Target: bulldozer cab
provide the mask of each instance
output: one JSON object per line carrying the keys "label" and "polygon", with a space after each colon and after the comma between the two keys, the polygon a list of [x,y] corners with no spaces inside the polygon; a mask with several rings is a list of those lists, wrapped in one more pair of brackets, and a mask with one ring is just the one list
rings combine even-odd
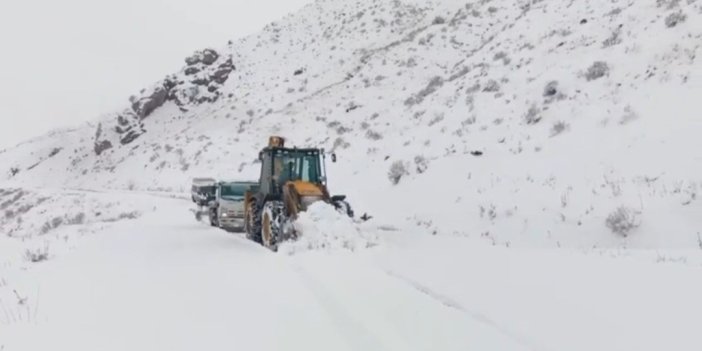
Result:
{"label": "bulldozer cab", "polygon": [[258,189],[247,191],[245,195],[245,229],[249,238],[258,242],[269,248],[276,248],[277,243],[297,237],[298,233],[292,224],[300,212],[304,212],[315,203],[322,202],[333,205],[336,209],[345,213],[353,218],[353,212],[345,199],[344,195],[330,196],[326,184],[325,154],[323,149],[308,148],[304,149],[285,147],[285,139],[278,137],[270,137],[268,146],[259,153],[259,159],[261,163],[261,171]]}
{"label": "bulldozer cab", "polygon": [[321,150],[317,149],[297,149],[275,148],[268,148],[261,153],[262,169],[260,182],[262,192],[272,194],[280,194],[283,185],[289,182],[303,182],[315,184],[325,184],[324,170]]}

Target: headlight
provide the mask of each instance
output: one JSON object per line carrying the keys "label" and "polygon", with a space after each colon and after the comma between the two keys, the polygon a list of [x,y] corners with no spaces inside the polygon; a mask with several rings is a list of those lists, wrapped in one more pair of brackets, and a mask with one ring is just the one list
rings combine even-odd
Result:
{"label": "headlight", "polygon": [[223,213],[222,212],[221,217],[225,218],[223,217],[228,217],[228,214],[227,213]]}

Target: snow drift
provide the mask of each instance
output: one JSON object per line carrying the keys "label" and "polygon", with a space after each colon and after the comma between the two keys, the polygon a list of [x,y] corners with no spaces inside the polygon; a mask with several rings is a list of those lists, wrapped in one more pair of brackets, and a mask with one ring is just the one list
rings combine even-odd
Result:
{"label": "snow drift", "polygon": [[319,202],[311,205],[307,211],[300,214],[294,225],[300,236],[297,240],[281,244],[278,251],[291,255],[306,251],[318,251],[341,250],[354,251],[373,247],[379,244],[379,234],[369,225],[364,226],[355,222],[345,214],[336,210],[333,206]]}

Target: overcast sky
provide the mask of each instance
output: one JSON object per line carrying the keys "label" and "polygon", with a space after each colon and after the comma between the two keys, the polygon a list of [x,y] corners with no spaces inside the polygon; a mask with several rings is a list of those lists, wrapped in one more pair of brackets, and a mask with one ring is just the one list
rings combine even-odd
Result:
{"label": "overcast sky", "polygon": [[195,50],[207,47],[224,47],[227,41],[256,32],[268,23],[300,8],[311,0],[94,0],[1,0],[0,8],[0,149],[58,127],[72,126],[125,106],[129,95],[184,66],[183,59]]}

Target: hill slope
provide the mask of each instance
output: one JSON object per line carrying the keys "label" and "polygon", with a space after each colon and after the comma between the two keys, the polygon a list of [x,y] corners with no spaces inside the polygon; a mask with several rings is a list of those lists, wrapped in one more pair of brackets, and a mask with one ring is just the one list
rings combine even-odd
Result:
{"label": "hill slope", "polygon": [[694,1],[510,1],[320,0],[255,34],[220,49],[202,51],[188,58],[184,69],[132,97],[125,109],[75,129],[55,132],[0,152],[0,179],[16,185],[71,188],[184,191],[192,176],[211,175],[223,178],[256,178],[256,155],[270,134],[286,135],[293,144],[322,147],[339,154],[339,163],[330,166],[332,192],[347,193],[359,213],[367,211],[383,221],[425,227],[428,233],[478,236],[499,245],[560,246],[697,247],[702,227],[698,197],[701,154],[697,141],[702,73],[699,56],[702,43],[702,3]]}

